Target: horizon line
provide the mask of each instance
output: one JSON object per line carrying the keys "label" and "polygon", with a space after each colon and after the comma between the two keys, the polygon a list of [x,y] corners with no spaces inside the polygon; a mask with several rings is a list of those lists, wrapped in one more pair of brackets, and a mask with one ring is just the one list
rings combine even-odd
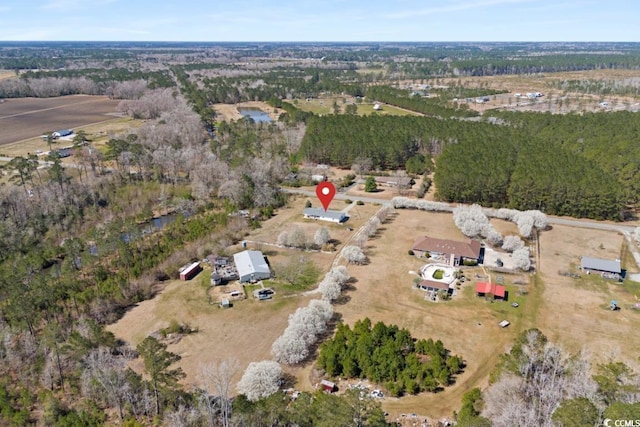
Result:
{"label": "horizon line", "polygon": [[291,41],[281,40],[245,40],[223,41],[189,40],[83,40],[61,40],[0,40],[0,43],[56,43],[60,42],[67,43],[279,43],[283,44],[288,43],[335,43],[339,44],[358,43],[619,43],[640,44],[640,41],[620,40],[613,41],[597,40],[512,40],[508,41],[500,40],[404,40],[382,40],[378,41],[372,40],[342,40],[338,41],[322,40]]}

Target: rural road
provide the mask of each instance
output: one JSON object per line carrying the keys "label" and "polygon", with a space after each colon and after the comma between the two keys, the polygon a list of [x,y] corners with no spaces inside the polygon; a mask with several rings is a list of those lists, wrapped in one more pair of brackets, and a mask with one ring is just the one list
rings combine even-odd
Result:
{"label": "rural road", "polygon": [[[625,234],[628,233],[632,234],[636,227],[612,222],[598,222],[593,220],[564,218],[551,216],[547,216],[549,224],[562,225],[572,227],[592,229],[617,232]],[[391,201],[372,197],[360,196],[353,196],[342,193],[336,193],[335,199],[342,200],[349,200],[356,201],[360,200],[366,203],[374,203],[391,205]],[[288,188],[284,188],[283,191],[290,194],[297,194],[306,196],[312,198],[316,198],[315,191]],[[456,205],[450,205],[447,211],[452,211]]]}
{"label": "rural road", "polygon": [[[553,224],[574,227],[618,232],[626,235],[626,233],[633,234],[636,227],[612,222],[599,222],[592,220],[563,218],[551,216],[547,216],[549,224]],[[355,202],[359,200],[366,203],[374,203],[391,205],[391,201],[373,197],[359,196],[353,196],[338,192],[334,195],[336,200],[351,200]],[[314,199],[317,197],[315,191],[292,188],[282,188],[285,193],[302,195]],[[65,163],[63,166],[75,168],[80,168],[80,165],[69,163]],[[13,159],[10,157],[0,157],[0,162],[8,162]],[[42,160],[38,163],[50,165],[50,162]],[[450,205],[447,211],[452,211],[455,205]]]}

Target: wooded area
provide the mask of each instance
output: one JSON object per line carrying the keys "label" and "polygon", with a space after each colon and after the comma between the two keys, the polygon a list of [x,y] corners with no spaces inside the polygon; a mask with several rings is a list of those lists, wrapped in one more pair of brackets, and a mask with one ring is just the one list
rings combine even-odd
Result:
{"label": "wooded area", "polygon": [[348,325],[342,324],[338,325],[335,336],[321,345],[317,364],[326,370],[331,377],[366,378],[377,384],[384,384],[385,388],[394,396],[401,396],[405,394],[414,394],[424,391],[435,392],[451,384],[454,380],[454,376],[462,371],[465,363],[461,357],[450,354],[441,341],[425,340],[414,340],[408,330],[392,325],[388,326],[380,322],[372,326],[369,318],[355,322],[352,330]]}

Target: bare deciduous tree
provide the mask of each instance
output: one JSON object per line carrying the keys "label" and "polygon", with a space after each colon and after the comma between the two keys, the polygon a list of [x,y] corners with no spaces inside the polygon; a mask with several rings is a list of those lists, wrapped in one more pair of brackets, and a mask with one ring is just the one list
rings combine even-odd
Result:
{"label": "bare deciduous tree", "polygon": [[120,420],[124,419],[124,410],[130,385],[127,378],[126,358],[119,356],[114,356],[108,348],[100,347],[87,355],[84,360],[85,368],[82,377],[83,392],[87,395],[104,399],[109,406],[117,409]]}
{"label": "bare deciduous tree", "polygon": [[282,246],[286,246],[288,242],[289,237],[287,231],[282,231],[278,236],[276,242],[277,245]]}
{"label": "bare deciduous tree", "polygon": [[320,227],[315,233],[314,236],[314,243],[319,246],[321,246],[325,244],[329,241],[330,237],[328,228],[324,227]]}
{"label": "bare deciduous tree", "polygon": [[494,426],[503,427],[516,425],[550,427],[554,424],[551,416],[563,400],[583,397],[595,400],[597,387],[590,374],[589,364],[582,354],[571,357],[565,354],[556,346],[546,342],[540,331],[532,330],[527,332],[523,343],[519,344],[518,351],[507,355],[507,363],[509,367],[501,376],[484,394],[484,407],[482,415],[488,418]]}
{"label": "bare deciduous tree", "polygon": [[[220,422],[223,427],[228,427],[231,413],[232,383],[233,378],[239,370],[239,366],[237,360],[224,360],[218,363],[211,363],[200,366],[201,379],[203,388],[213,394],[215,401],[220,412]],[[208,412],[209,419],[211,419],[212,412]]]}

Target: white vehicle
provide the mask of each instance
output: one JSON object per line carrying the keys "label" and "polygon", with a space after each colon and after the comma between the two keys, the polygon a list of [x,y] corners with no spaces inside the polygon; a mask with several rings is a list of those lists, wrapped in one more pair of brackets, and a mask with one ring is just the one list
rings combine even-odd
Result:
{"label": "white vehicle", "polygon": [[370,396],[374,398],[383,398],[384,396],[384,395],[381,391],[376,389],[376,390],[371,391]]}

